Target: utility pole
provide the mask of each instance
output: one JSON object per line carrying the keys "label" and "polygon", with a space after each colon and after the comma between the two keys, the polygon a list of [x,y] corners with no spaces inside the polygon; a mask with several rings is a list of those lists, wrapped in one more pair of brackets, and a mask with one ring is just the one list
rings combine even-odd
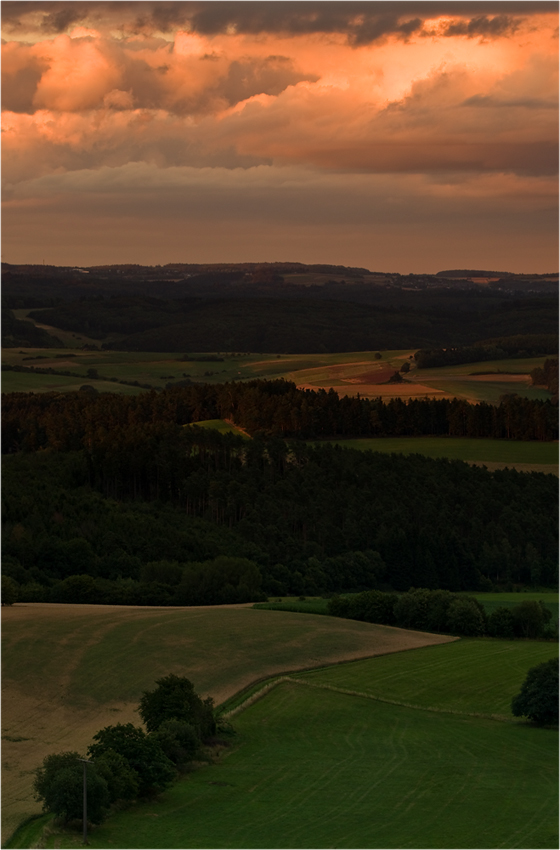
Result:
{"label": "utility pole", "polygon": [[88,845],[87,836],[87,765],[94,762],[92,760],[78,759],[79,761],[83,763],[83,844]]}

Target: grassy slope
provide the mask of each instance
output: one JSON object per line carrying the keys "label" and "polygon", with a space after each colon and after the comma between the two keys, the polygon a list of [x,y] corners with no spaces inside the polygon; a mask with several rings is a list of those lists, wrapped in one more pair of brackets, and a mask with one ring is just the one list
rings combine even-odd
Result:
{"label": "grassy slope", "polygon": [[224,420],[218,419],[214,420],[203,420],[196,423],[197,426],[202,427],[209,428],[223,434],[226,433],[232,433],[238,436],[248,438],[248,435],[235,425]]}
{"label": "grassy slope", "polygon": [[114,722],[139,722],[135,709],[143,690],[150,688],[158,677],[171,673],[188,676],[202,695],[211,694],[219,703],[259,678],[291,670],[446,640],[442,638],[326,617],[253,610],[247,607],[171,609],[76,605],[21,604],[2,609],[2,679],[3,835],[9,835],[23,819],[39,811],[39,806],[31,797],[32,773],[47,753],[71,750],[84,751],[96,731]]}
{"label": "grassy slope", "polygon": [[558,644],[548,642],[495,640],[487,639],[464,639],[445,646],[424,648],[412,653],[403,653],[393,659],[383,658],[356,662],[338,667],[297,675],[310,682],[353,690],[411,705],[448,711],[471,712],[489,715],[495,714],[512,719],[510,708],[511,699],[519,690],[529,668],[558,655]]}
{"label": "grassy slope", "polygon": [[[300,676],[317,685],[341,683],[366,692],[372,681],[385,698],[403,696],[430,703],[441,711],[422,711],[290,681],[280,685],[235,717],[239,747],[218,763],[195,772],[164,794],[160,801],[117,814],[89,836],[93,847],[349,847],[390,848],[557,847],[557,732],[477,717],[439,713],[450,706],[449,691],[463,710],[485,709],[496,714],[503,708],[504,690],[517,689],[529,666],[553,653],[554,646],[531,642],[463,641],[350,664]],[[46,846],[79,847],[77,833],[51,837]]]}

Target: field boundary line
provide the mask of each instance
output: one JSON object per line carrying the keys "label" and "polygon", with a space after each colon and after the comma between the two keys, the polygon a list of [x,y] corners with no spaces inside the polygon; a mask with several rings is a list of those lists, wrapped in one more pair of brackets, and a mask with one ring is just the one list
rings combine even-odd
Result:
{"label": "field boundary line", "polygon": [[269,682],[260,688],[231,710],[223,713],[219,715],[219,719],[228,719],[234,716],[260,699],[282,682],[292,681],[289,676],[280,676],[280,677]]}
{"label": "field boundary line", "polygon": [[493,720],[500,722],[515,723],[519,723],[513,718],[509,718],[503,715],[495,714],[488,714],[480,712],[467,712],[451,709],[446,709],[435,707],[428,707],[385,698],[372,694],[338,687],[322,683],[313,683],[303,679],[298,679],[290,676],[286,676],[274,683],[278,684],[283,681],[304,685],[313,688],[332,691],[346,695],[350,695],[364,698],[388,704],[429,712],[450,714],[471,717],[476,717]]}

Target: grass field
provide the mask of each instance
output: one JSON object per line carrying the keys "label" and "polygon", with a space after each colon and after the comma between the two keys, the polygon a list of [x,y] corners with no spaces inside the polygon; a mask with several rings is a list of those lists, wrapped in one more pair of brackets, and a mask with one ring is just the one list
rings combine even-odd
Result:
{"label": "grass field", "polygon": [[[532,727],[526,723],[472,716],[472,712],[503,715],[530,666],[551,656],[558,648],[537,642],[465,641],[356,662],[291,677],[235,716],[236,746],[215,764],[195,771],[153,802],[115,815],[89,835],[92,847],[300,848],[342,847],[359,848],[557,848],[557,731]],[[80,847],[80,835],[68,831],[47,836],[46,847]],[[415,700],[417,709],[401,704]]]}
{"label": "grass field", "polygon": [[434,458],[444,457],[450,459],[491,464],[518,467],[523,471],[539,471],[558,474],[558,442],[541,443],[537,442],[497,440],[477,438],[433,437],[398,437],[337,440],[336,444],[345,447],[388,453],[419,454]]}
{"label": "grass field", "polygon": [[452,379],[430,379],[429,383],[424,380],[424,385],[443,392],[449,396],[467,399],[473,403],[480,402],[486,402],[492,404],[498,404],[502,395],[513,393],[532,400],[545,400],[550,398],[550,394],[547,390],[529,385],[527,380],[513,381],[483,381]]}
{"label": "grass field", "polygon": [[75,749],[83,752],[98,729],[117,722],[140,722],[134,710],[143,691],[152,687],[156,679],[169,673],[189,676],[200,695],[211,695],[218,704],[259,679],[293,670],[441,642],[450,638],[338,619],[293,613],[278,614],[239,606],[204,608],[147,608],[77,605],[19,604],[2,609],[2,683],[3,839],[25,819],[41,810],[32,797],[33,771],[48,753]]}
{"label": "grass field", "polygon": [[296,675],[308,682],[356,691],[411,706],[442,711],[480,714],[513,720],[510,708],[511,699],[519,690],[529,668],[559,654],[557,643],[519,640],[473,639],[464,638],[446,646],[420,649],[414,653],[402,653],[393,659],[383,658],[360,661],[327,669]]}
{"label": "grass field", "polygon": [[218,431],[220,433],[232,433],[249,439],[248,435],[238,427],[231,423],[220,419],[214,420],[205,420],[195,423],[199,427],[203,427]]}

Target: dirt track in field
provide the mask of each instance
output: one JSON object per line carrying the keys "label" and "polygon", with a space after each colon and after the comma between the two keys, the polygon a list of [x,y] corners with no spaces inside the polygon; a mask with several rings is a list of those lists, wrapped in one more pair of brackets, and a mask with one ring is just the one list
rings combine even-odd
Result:
{"label": "dirt track in field", "polygon": [[[155,679],[170,672],[190,677],[202,695],[210,694],[218,704],[257,680],[272,675],[447,642],[453,638],[320,616],[252,609],[248,606],[223,606],[208,608],[146,608],[119,606],[20,604],[2,610],[4,674],[2,678],[2,841],[6,840],[23,819],[41,810],[32,794],[33,773],[48,753],[72,750],[84,753],[98,729],[119,722],[140,724],[135,709],[142,691],[153,686]],[[119,688],[123,682],[137,694],[134,700],[120,698]]]}

